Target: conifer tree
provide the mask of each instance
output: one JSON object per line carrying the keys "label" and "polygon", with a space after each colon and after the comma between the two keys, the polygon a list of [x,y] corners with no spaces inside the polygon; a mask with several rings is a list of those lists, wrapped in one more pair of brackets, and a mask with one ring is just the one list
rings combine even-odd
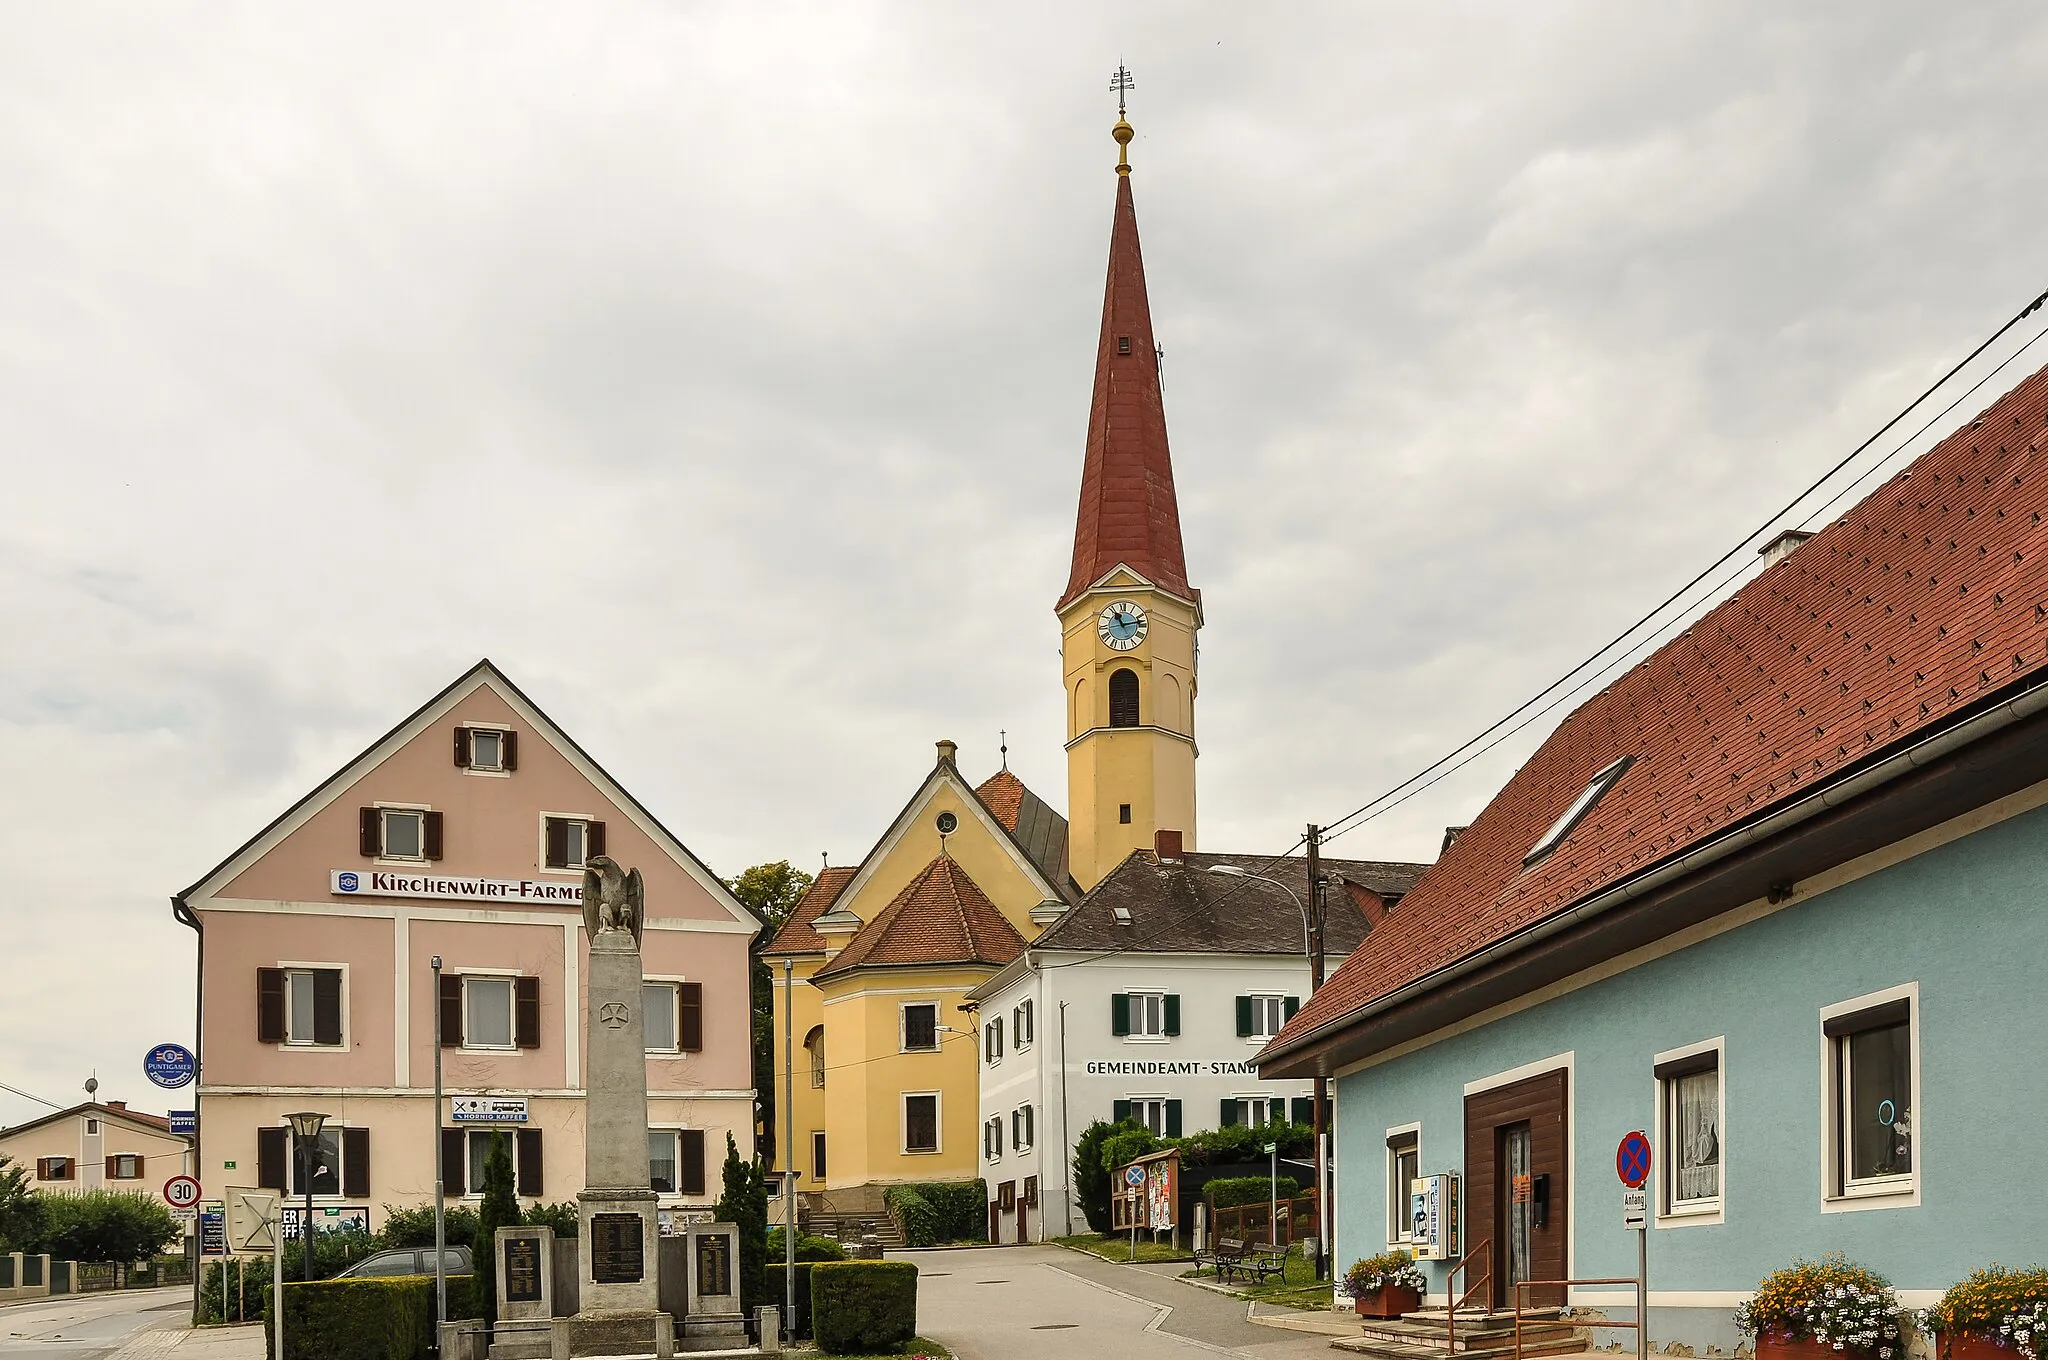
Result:
{"label": "conifer tree", "polygon": [[514,1173],[508,1139],[504,1131],[494,1131],[491,1136],[491,1149],[484,1168],[483,1193],[472,1250],[474,1287],[485,1318],[493,1328],[496,1322],[495,1233],[500,1226],[517,1226],[522,1220],[515,1192]]}
{"label": "conifer tree", "polygon": [[734,1223],[738,1228],[740,1260],[735,1265],[739,1279],[742,1309],[750,1316],[759,1304],[775,1302],[764,1297],[764,1272],[767,1226],[767,1201],[765,1173],[759,1159],[742,1162],[731,1134],[727,1134],[728,1151],[722,1170],[722,1193],[715,1210],[717,1220]]}

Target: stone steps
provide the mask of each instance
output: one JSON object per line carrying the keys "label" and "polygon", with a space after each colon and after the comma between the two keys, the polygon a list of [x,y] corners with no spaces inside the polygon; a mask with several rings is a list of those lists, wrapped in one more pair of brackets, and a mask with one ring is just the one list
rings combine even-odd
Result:
{"label": "stone steps", "polygon": [[[1409,1313],[1398,1319],[1359,1319],[1360,1336],[1333,1340],[1332,1347],[1385,1360],[1492,1360],[1515,1355],[1514,1315],[1510,1312],[1460,1312],[1454,1349],[1446,1343],[1447,1317],[1442,1308]],[[1589,1349],[1584,1333],[1559,1320],[1561,1309],[1546,1309],[1523,1313],[1522,1356],[1553,1356],[1575,1354]]]}
{"label": "stone steps", "polygon": [[906,1244],[894,1219],[885,1212],[880,1214],[819,1212],[810,1214],[801,1220],[803,1231],[812,1235],[829,1237],[848,1245],[857,1244],[865,1232],[872,1231],[885,1249],[902,1249]]}

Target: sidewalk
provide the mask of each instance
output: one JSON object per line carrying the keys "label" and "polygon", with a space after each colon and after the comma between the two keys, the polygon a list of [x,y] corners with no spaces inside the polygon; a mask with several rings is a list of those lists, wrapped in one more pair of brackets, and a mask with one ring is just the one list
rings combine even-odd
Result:
{"label": "sidewalk", "polygon": [[266,1345],[263,1325],[258,1323],[192,1328],[181,1319],[177,1324],[141,1332],[110,1356],[107,1360],[264,1360]]}

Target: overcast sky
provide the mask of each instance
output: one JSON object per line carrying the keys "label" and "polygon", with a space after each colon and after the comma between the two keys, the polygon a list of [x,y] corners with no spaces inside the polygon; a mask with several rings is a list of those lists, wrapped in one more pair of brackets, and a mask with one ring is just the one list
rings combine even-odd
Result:
{"label": "overcast sky", "polygon": [[[2048,18],[2034,5],[958,5],[44,5],[0,4],[0,888],[0,1081],[69,1104],[95,1068],[105,1096],[165,1108],[139,1069],[149,1043],[191,1040],[192,941],[166,900],[480,656],[493,658],[721,874],[764,860],[856,862],[951,737],[971,778],[994,770],[1004,728],[1014,770],[1065,807],[1055,597],[1065,582],[1114,187],[1109,76],[1121,58],[1134,72],[1132,156],[1191,576],[1204,593],[1200,841],[1208,850],[1279,851],[1486,727],[1730,546],[2048,284]],[[1469,821],[1556,714],[1333,848],[1348,856],[1433,858],[1444,824]],[[2041,361],[2037,352],[1993,379],[1957,420]],[[46,1108],[0,1092],[0,1123]]]}

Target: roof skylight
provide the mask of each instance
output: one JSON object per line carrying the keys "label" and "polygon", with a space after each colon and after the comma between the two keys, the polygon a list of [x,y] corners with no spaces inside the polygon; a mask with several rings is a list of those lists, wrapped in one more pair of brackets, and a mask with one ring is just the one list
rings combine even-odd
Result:
{"label": "roof skylight", "polygon": [[1523,861],[1526,868],[1550,854],[1571,834],[1599,800],[1618,782],[1633,760],[1633,756],[1625,756],[1597,773],[1585,788],[1527,853]]}

